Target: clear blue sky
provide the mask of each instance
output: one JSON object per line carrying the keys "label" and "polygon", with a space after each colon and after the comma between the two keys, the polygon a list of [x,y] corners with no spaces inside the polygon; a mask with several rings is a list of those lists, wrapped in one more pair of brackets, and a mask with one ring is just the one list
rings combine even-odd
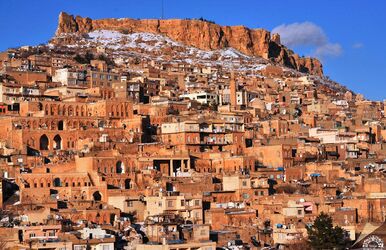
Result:
{"label": "clear blue sky", "polygon": [[[253,28],[263,28],[272,30],[276,27],[284,24],[284,31],[287,35],[292,48],[301,55],[321,55],[324,66],[325,74],[356,92],[362,93],[368,98],[378,100],[386,99],[386,45],[386,1],[382,0],[367,1],[363,0],[325,0],[321,1],[299,0],[286,1],[230,0],[164,0],[164,18],[196,18],[203,17],[222,25],[243,25]],[[56,28],[58,14],[62,11],[77,15],[86,16],[93,18],[121,17],[142,18],[159,18],[161,14],[161,0],[31,0],[0,0],[0,50],[23,45],[34,45],[47,42],[54,33]],[[299,36],[296,32],[303,32]]]}

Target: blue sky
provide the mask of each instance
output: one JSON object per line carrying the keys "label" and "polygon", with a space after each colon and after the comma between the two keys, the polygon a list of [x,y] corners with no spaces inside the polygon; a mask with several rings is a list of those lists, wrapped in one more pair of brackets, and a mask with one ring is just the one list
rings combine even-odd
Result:
{"label": "blue sky", "polygon": [[[386,99],[386,79],[383,74],[386,70],[386,48],[385,44],[386,36],[386,1],[382,0],[365,1],[355,0],[326,0],[322,1],[296,0],[287,1],[283,0],[270,1],[246,0],[196,0],[192,1],[178,0],[164,0],[164,18],[203,18],[212,20],[221,25],[243,25],[253,28],[262,28],[279,31],[283,33],[284,42],[301,55],[317,55],[323,62],[325,74],[358,93],[362,93],[368,98],[376,100]],[[95,19],[113,17],[152,18],[161,18],[161,0],[21,0],[0,0],[0,50],[23,45],[34,45],[47,42],[54,33],[56,28],[58,14],[62,11],[77,15],[88,16]]]}

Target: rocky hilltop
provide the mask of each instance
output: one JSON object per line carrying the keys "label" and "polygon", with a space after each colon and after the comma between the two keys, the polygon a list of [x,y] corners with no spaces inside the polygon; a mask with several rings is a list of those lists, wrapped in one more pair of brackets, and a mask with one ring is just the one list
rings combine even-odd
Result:
{"label": "rocky hilltop", "polygon": [[97,30],[110,30],[119,31],[125,33],[146,32],[164,35],[175,41],[179,42],[205,50],[215,50],[231,47],[247,55],[260,57],[271,60],[282,65],[295,69],[301,72],[322,76],[323,72],[322,65],[318,59],[307,57],[300,57],[284,46],[280,42],[280,37],[277,33],[272,35],[269,31],[262,29],[252,29],[242,26],[221,26],[205,20],[187,20],[175,19],[165,20],[151,19],[141,20],[126,18],[114,19],[114,18],[94,20],[90,18],[70,15],[64,12],[60,13],[58,27],[56,33],[57,37],[70,33],[76,33],[80,34],[87,33]]}

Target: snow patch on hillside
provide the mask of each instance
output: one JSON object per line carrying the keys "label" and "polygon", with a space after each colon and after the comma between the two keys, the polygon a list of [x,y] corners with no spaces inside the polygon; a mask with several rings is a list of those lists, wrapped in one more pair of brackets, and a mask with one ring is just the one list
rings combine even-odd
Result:
{"label": "snow patch on hillside", "polygon": [[176,42],[165,36],[157,34],[143,32],[139,33],[124,34],[118,31],[104,30],[97,30],[87,34],[86,39],[88,43],[95,45],[102,45],[110,49],[116,50],[128,48],[139,48],[148,51],[152,51],[166,47],[175,48],[177,47],[186,49],[186,56],[195,56],[202,59],[210,59],[217,55],[222,59],[236,59],[241,58],[248,59],[248,56],[232,48],[220,49],[222,50],[207,51],[201,50],[194,47],[187,46],[181,43]]}
{"label": "snow patch on hillside", "polygon": [[[108,30],[96,30],[80,36],[76,36],[72,43],[67,43],[65,46],[72,49],[80,48],[101,47],[111,50],[109,53],[116,58],[126,58],[134,56],[159,61],[178,62],[182,62],[190,64],[201,64],[209,66],[220,66],[226,68],[255,71],[260,70],[266,66],[267,60],[257,57],[246,55],[231,47],[217,50],[203,50],[177,42],[163,35],[151,33],[141,32],[125,34],[118,31]],[[124,63],[125,60],[120,59],[116,63]],[[62,33],[60,38],[67,38]]]}
{"label": "snow patch on hillside", "polygon": [[99,30],[88,33],[86,38],[89,42],[97,44],[98,43],[103,45],[108,48],[117,50],[127,48],[141,48],[150,51],[155,49],[159,49],[163,46],[180,46],[182,45],[168,38],[161,35],[150,33],[140,33],[124,34],[117,31],[105,30]]}

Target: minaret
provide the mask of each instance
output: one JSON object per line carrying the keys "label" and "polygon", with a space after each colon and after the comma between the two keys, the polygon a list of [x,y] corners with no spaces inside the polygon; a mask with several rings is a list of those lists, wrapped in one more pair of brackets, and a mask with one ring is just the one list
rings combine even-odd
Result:
{"label": "minaret", "polygon": [[236,92],[237,92],[235,79],[234,78],[234,73],[235,72],[231,71],[230,88],[230,100],[231,108],[235,109],[237,105],[237,101]]}

